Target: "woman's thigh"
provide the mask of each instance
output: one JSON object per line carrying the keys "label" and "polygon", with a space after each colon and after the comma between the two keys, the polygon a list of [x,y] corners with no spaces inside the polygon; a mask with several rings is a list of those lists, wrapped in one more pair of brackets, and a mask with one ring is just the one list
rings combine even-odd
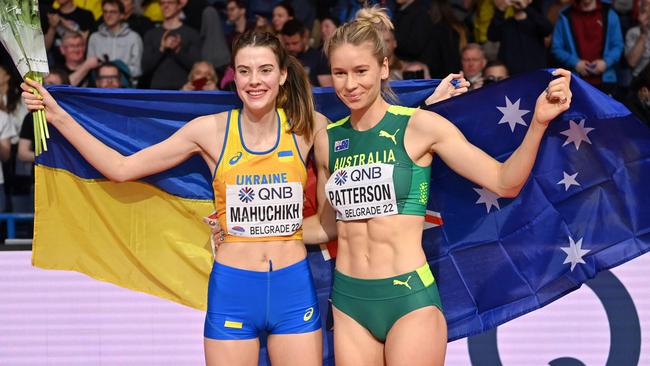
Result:
{"label": "woman's thigh", "polygon": [[321,329],[307,333],[291,334],[273,334],[269,336],[267,344],[269,356],[272,365],[292,366],[292,365],[301,366],[319,366],[323,364],[322,347],[322,332]]}
{"label": "woman's thigh", "polygon": [[433,306],[427,306],[413,311],[406,314],[396,321],[389,331],[385,344],[385,357],[387,366],[398,365],[410,365],[414,366],[443,365],[445,357],[447,342],[447,328],[444,316],[438,308]]}
{"label": "woman's thigh", "polygon": [[241,340],[220,340],[204,338],[204,346],[206,365],[207,366],[258,366],[259,348],[260,346],[258,338]]}
{"label": "woman's thigh", "polygon": [[384,365],[384,344],[374,338],[371,333],[352,318],[343,312],[332,306],[334,325],[334,350],[336,366],[352,366],[375,365],[379,366]]}

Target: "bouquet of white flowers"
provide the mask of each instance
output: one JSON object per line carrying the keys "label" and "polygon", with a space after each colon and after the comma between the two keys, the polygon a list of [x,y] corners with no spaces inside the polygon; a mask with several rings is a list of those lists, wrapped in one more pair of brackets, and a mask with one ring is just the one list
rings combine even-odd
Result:
{"label": "bouquet of white flowers", "polygon": [[[0,0],[0,40],[11,56],[13,61],[23,78],[30,78],[42,83],[43,77],[49,73],[43,33],[41,28],[38,4],[38,0]],[[49,134],[45,117],[45,111],[34,111],[35,151],[37,155],[47,150],[46,138],[48,138]]]}

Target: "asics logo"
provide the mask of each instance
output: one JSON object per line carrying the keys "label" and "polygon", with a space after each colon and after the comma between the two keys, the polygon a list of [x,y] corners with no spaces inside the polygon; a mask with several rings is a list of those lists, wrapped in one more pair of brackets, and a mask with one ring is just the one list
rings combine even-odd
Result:
{"label": "asics logo", "polygon": [[229,159],[229,163],[230,165],[234,165],[240,160],[243,155],[242,152],[238,152],[238,153]]}
{"label": "asics logo", "polygon": [[400,285],[403,286],[407,287],[409,290],[413,290],[412,289],[408,282],[412,277],[413,276],[409,276],[406,280],[407,281],[403,281],[397,280],[398,279],[393,280],[393,285],[396,286]]}
{"label": "asics logo", "polygon": [[303,320],[306,321],[310,320],[311,319],[313,315],[314,309],[315,308],[312,307],[308,308],[303,317]]}
{"label": "asics logo", "polygon": [[396,146],[396,139],[395,137],[397,133],[398,133],[400,129],[398,129],[392,134],[391,134],[383,130],[380,130],[379,135],[379,137],[384,137],[390,139]]}

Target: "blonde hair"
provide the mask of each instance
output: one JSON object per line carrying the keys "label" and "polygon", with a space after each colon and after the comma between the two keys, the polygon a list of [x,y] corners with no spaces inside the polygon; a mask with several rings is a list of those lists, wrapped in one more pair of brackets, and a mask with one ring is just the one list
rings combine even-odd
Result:
{"label": "blonde hair", "polygon": [[[387,14],[386,9],[376,5],[371,7],[364,7],[357,12],[355,19],[340,26],[325,44],[324,49],[326,55],[329,58],[334,50],[344,44],[350,44],[355,46],[359,46],[363,44],[369,44],[372,48],[372,53],[380,66],[388,55],[387,47],[383,39],[383,31],[392,31],[394,27]],[[392,102],[398,99],[388,84],[387,80],[382,80],[382,97]]]}
{"label": "blonde hair", "polygon": [[291,123],[290,128],[290,132],[300,135],[308,141],[311,139],[313,133],[314,103],[308,76],[301,63],[293,56],[287,53],[277,36],[269,32],[254,30],[244,33],[234,40],[232,50],[232,65],[236,65],[234,61],[237,54],[243,47],[266,47],[273,51],[278,61],[280,69],[287,69],[287,78],[283,86],[281,85],[276,101],[277,106],[284,108],[287,116]]}

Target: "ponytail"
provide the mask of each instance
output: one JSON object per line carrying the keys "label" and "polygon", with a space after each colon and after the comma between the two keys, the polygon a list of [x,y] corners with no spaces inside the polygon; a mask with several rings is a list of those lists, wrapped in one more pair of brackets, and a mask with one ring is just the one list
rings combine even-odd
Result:
{"label": "ponytail", "polygon": [[298,135],[302,136],[308,141],[312,138],[313,131],[314,101],[308,76],[300,61],[293,56],[287,55],[286,63],[287,77],[285,83],[280,88],[280,92],[277,99],[278,106],[284,108],[287,116],[291,123],[290,131]]}

